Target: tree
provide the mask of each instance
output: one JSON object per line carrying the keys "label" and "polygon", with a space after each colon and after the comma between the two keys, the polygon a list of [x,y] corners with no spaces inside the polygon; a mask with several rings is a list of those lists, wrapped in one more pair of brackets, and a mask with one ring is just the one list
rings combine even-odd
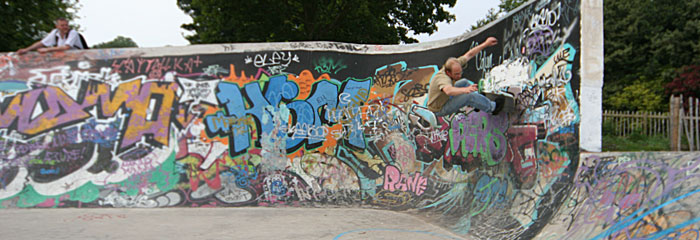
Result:
{"label": "tree", "polygon": [[497,19],[504,14],[515,9],[529,0],[500,0],[499,9],[497,12],[494,8],[489,9],[488,13],[484,19],[477,20],[476,24],[471,26],[472,31],[486,25],[491,22]]}
{"label": "tree", "polygon": [[414,43],[416,39],[408,36],[410,30],[416,35],[423,33],[433,34],[437,29],[436,23],[444,21],[449,22],[454,21],[454,16],[444,9],[444,5],[453,7],[457,0],[421,0],[417,1],[405,0],[383,1],[355,0],[288,0],[284,1],[264,0],[237,1],[219,0],[177,0],[178,6],[193,19],[193,23],[181,25],[183,29],[194,31],[194,34],[186,37],[192,44],[204,43],[296,41],[332,41],[381,44]]}
{"label": "tree", "polygon": [[0,52],[7,52],[16,50],[30,45],[40,39],[46,34],[54,28],[54,20],[58,18],[64,18],[70,21],[75,18],[75,12],[78,10],[77,1],[67,0],[22,1],[6,0],[0,0],[0,20],[4,25],[0,30]]}
{"label": "tree", "polygon": [[[613,104],[612,99],[616,99],[625,92],[625,88],[640,81],[648,81],[657,83],[654,88],[662,88],[676,77],[679,69],[686,65],[700,64],[700,46],[697,41],[700,37],[700,0],[683,1],[669,0],[616,0],[614,1],[604,1],[604,71],[603,106],[607,109],[617,109],[617,106],[627,106],[628,110],[636,110],[640,108],[628,109],[639,101],[632,101],[627,104]],[[653,91],[662,96],[648,96],[640,95],[639,98],[654,97],[661,97],[667,105],[668,100],[663,91]]]}
{"label": "tree", "polygon": [[110,41],[96,44],[97,45],[92,46],[92,48],[123,48],[134,47],[138,47],[138,45],[130,38],[121,36],[117,36],[116,38]]}
{"label": "tree", "polygon": [[689,66],[686,66],[681,69],[678,76],[671,82],[666,85],[667,94],[672,95],[682,95],[686,97],[700,98],[700,65],[693,65]]}

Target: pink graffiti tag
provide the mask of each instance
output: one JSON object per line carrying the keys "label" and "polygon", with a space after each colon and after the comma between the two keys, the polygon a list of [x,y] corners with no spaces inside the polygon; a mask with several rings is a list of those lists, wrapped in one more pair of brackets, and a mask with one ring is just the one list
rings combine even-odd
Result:
{"label": "pink graffiti tag", "polygon": [[419,196],[423,194],[427,186],[427,178],[424,177],[418,174],[414,174],[413,177],[407,174],[402,175],[398,168],[390,165],[386,167],[385,173],[384,186],[383,186],[385,190],[394,191],[398,190],[405,191],[410,191],[414,193]]}
{"label": "pink graffiti tag", "polygon": [[148,79],[158,79],[162,77],[165,72],[174,71],[180,73],[191,73],[203,63],[198,56],[192,57],[186,59],[181,57],[168,57],[144,59],[145,58],[137,58],[117,59],[113,61],[111,66],[116,73],[133,74],[148,74]]}

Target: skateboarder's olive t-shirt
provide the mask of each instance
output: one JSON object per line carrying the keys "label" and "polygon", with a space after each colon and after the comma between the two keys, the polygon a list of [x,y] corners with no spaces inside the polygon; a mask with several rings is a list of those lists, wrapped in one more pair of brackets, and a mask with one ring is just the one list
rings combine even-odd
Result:
{"label": "skateboarder's olive t-shirt", "polygon": [[[443,87],[448,86],[453,86],[454,82],[445,72],[444,66],[435,76],[431,82],[429,86],[428,109],[433,112],[438,112],[449,99],[449,97],[442,89]],[[466,68],[468,60],[466,56],[462,56],[457,59],[463,69]]]}

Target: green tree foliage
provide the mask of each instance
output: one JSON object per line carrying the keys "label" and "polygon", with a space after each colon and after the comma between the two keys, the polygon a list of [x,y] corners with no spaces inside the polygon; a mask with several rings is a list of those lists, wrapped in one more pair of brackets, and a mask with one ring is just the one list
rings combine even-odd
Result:
{"label": "green tree foliage", "polygon": [[700,0],[679,1],[675,0],[617,0],[613,1],[604,1],[604,47],[605,61],[603,97],[603,104],[605,109],[617,109],[621,106],[629,106],[634,105],[637,99],[661,97],[666,105],[668,101],[663,91],[653,91],[663,96],[651,96],[640,95],[635,98],[629,98],[630,102],[626,104],[620,104],[615,100],[626,94],[626,88],[641,81],[648,81],[658,84],[647,86],[655,89],[662,88],[676,77],[677,71],[686,65],[696,64],[700,63]]}
{"label": "green tree foliage", "polygon": [[78,9],[77,5],[77,1],[67,0],[17,1],[19,0],[0,0],[0,22],[4,23],[0,30],[0,52],[7,52],[16,50],[30,45],[43,37],[43,36],[54,28],[54,20],[61,17],[70,21],[75,18],[75,13]]}
{"label": "green tree foliage", "polygon": [[488,13],[484,19],[477,20],[476,24],[471,26],[471,30],[477,29],[497,19],[501,16],[504,15],[510,11],[515,9],[529,0],[500,0],[499,9],[497,10],[493,8],[489,9]]}
{"label": "green tree foliage", "polygon": [[116,38],[110,41],[96,44],[97,45],[92,46],[92,48],[123,48],[134,47],[138,47],[138,45],[130,38],[129,37],[117,36]]}
{"label": "green tree foliage", "polygon": [[410,30],[413,34],[434,33],[437,29],[436,23],[444,21],[451,22],[455,16],[445,10],[445,6],[453,7],[457,0],[405,0],[383,1],[355,0],[288,0],[284,1],[262,0],[237,1],[221,0],[177,0],[178,6],[193,19],[193,23],[181,25],[184,29],[194,31],[193,35],[185,37],[193,44],[206,43],[308,41],[333,41],[382,44],[411,43],[417,42],[416,39],[408,36]]}

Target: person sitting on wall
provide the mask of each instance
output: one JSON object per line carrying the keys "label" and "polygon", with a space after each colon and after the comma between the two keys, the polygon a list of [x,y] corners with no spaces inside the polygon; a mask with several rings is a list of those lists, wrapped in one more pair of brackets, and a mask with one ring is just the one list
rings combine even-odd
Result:
{"label": "person sitting on wall", "polygon": [[430,111],[434,112],[437,117],[449,115],[457,112],[462,108],[466,106],[472,107],[477,111],[481,110],[494,115],[498,114],[503,107],[505,101],[503,97],[497,97],[494,101],[479,93],[478,84],[474,84],[465,78],[462,78],[463,69],[467,67],[467,62],[484,49],[497,44],[498,40],[493,37],[488,37],[486,41],[479,45],[474,47],[458,58],[450,57],[445,63],[443,67],[434,77],[429,85],[428,108]]}
{"label": "person sitting on wall", "polygon": [[68,21],[64,18],[59,18],[54,21],[56,28],[41,40],[36,42],[28,47],[20,49],[15,53],[20,54],[20,55],[33,50],[36,50],[41,53],[44,53],[56,51],[62,51],[72,49],[87,49],[87,45],[83,37],[75,30],[70,28]]}

